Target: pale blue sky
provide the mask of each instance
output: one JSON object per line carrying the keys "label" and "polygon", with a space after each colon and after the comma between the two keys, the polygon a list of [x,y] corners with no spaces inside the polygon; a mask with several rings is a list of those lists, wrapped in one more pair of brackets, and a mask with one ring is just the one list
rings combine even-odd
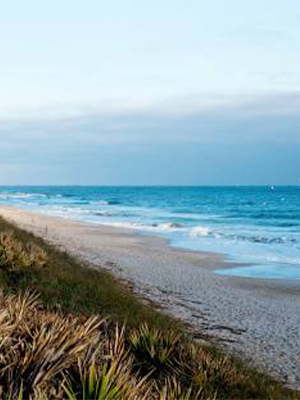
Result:
{"label": "pale blue sky", "polygon": [[300,13],[300,3],[296,0],[154,0],[150,1],[104,0],[26,1],[0,0],[0,184],[265,184],[300,184]]}

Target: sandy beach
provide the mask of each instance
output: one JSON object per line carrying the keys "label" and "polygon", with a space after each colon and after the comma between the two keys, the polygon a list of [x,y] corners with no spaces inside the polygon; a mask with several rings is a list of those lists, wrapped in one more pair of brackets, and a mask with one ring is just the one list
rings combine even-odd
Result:
{"label": "sandy beach", "polygon": [[221,346],[251,361],[252,365],[263,368],[274,376],[294,387],[300,387],[300,281],[252,279],[216,275],[213,270],[232,266],[221,255],[203,252],[190,252],[171,248],[165,240],[151,236],[138,235],[130,230],[92,224],[74,222],[67,219],[53,217],[12,208],[1,205],[0,214],[4,218],[66,250],[97,267],[107,268],[132,285],[133,290],[163,306],[166,310],[190,325],[199,337],[210,337]]}

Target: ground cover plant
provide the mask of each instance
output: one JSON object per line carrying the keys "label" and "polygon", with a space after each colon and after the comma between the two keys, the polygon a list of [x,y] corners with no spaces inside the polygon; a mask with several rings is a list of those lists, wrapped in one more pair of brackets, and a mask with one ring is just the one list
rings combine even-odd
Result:
{"label": "ground cover plant", "polygon": [[265,375],[250,369],[242,363],[214,349],[203,347],[184,333],[184,327],[177,321],[157,310],[135,296],[121,283],[104,270],[97,271],[90,269],[72,257],[28,233],[17,228],[0,219],[0,284],[2,288],[0,295],[0,398],[7,399],[116,399],[158,399],[162,400],[189,399],[243,399],[258,398],[268,399],[299,398],[298,393],[289,390]]}

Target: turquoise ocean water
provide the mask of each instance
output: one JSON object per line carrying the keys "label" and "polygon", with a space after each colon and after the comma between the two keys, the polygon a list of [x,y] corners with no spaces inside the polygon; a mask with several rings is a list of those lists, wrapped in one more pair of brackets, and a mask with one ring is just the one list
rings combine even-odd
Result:
{"label": "turquoise ocean water", "polygon": [[217,271],[218,273],[250,277],[290,279],[300,279],[300,187],[163,187],[87,187],[65,186],[57,187],[0,187],[0,200],[2,204],[85,222],[128,228],[146,234],[154,234],[169,239],[171,245],[193,250],[205,250],[224,253],[231,260],[252,264],[249,266]]}

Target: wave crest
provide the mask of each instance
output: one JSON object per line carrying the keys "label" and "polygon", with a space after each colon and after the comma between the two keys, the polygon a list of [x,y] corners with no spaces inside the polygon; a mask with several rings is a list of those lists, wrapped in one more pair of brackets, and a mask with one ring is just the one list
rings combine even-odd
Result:
{"label": "wave crest", "polygon": [[190,236],[195,237],[206,237],[210,235],[211,235],[211,231],[208,227],[202,226],[197,226],[191,229],[191,231]]}

